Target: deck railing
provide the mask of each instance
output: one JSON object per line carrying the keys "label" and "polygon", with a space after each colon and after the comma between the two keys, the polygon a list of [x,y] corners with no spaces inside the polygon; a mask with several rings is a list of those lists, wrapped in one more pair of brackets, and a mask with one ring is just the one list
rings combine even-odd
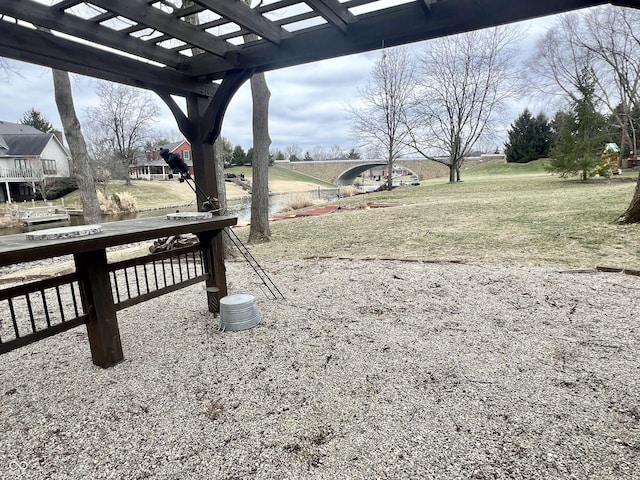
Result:
{"label": "deck railing", "polygon": [[[70,273],[0,290],[0,354],[60,333],[85,323],[88,319],[76,273]],[[111,288],[116,310],[120,310],[165,294],[206,280],[210,277],[201,246],[198,244],[155,254],[112,263],[108,266]]]}
{"label": "deck railing", "polygon": [[5,169],[0,168],[0,179],[7,181],[30,181],[37,180],[41,177],[41,173],[34,169],[28,168],[13,168]]}

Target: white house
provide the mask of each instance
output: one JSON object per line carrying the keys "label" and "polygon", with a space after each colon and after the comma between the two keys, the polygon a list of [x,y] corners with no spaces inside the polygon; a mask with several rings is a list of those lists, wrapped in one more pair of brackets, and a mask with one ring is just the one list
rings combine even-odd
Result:
{"label": "white house", "polygon": [[132,179],[145,180],[168,180],[171,173],[171,169],[161,157],[159,153],[161,149],[165,148],[171,152],[180,155],[189,169],[189,173],[193,176],[193,164],[191,154],[191,145],[186,139],[161,146],[157,149],[145,152],[144,158],[138,159],[137,164],[130,167],[130,176]]}
{"label": "white house", "polygon": [[32,198],[37,184],[53,178],[64,178],[70,176],[70,154],[58,136],[54,133],[44,133],[30,126],[2,121],[0,121],[0,202],[10,203],[14,201],[28,200]]}

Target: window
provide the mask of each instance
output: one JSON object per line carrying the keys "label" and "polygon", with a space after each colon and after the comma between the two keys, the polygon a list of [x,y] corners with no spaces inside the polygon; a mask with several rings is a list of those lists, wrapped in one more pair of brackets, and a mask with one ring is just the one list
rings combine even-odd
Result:
{"label": "window", "polygon": [[188,150],[183,150],[182,152],[182,156],[185,161],[188,160],[190,160],[190,153],[192,153]]}
{"label": "window", "polygon": [[57,174],[57,170],[56,161],[54,160],[47,159],[43,159],[42,162],[43,173],[46,175],[53,175]]}
{"label": "window", "polygon": [[23,197],[28,197],[32,196],[34,192],[30,185],[26,184],[20,184],[19,187],[19,195]]}
{"label": "window", "polygon": [[14,159],[14,165],[16,169],[26,169],[27,167],[27,160],[25,159]]}

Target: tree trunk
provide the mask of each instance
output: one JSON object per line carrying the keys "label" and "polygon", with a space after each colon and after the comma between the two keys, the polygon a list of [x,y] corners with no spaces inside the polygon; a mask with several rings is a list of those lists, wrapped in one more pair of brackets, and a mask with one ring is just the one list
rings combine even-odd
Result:
{"label": "tree trunk", "polygon": [[250,80],[253,103],[253,143],[251,221],[249,237],[248,242],[262,242],[269,241],[271,234],[268,215],[269,209],[268,175],[269,157],[269,149],[271,142],[268,126],[268,112],[270,96],[270,92],[263,72],[252,76]]}
{"label": "tree trunk", "polygon": [[[218,195],[219,210],[218,215],[223,216],[228,214],[228,204],[226,194],[226,186],[223,173],[216,176],[216,180]],[[213,144],[214,152],[215,168],[216,172],[224,172],[224,160],[222,135],[219,135]],[[228,235],[224,235],[223,240],[224,258],[233,258],[237,257],[238,253]]]}
{"label": "tree trunk", "polygon": [[455,162],[453,162],[447,166],[449,166],[449,183],[455,183],[456,181],[456,169]]}
{"label": "tree trunk", "polygon": [[640,223],[640,172],[638,178],[633,198],[630,205],[623,215],[618,219],[619,223],[629,224],[634,223]]}
{"label": "tree trunk", "polygon": [[56,103],[72,158],[72,171],[77,179],[83,208],[83,215],[85,224],[96,223],[101,223],[102,218],[98,201],[95,182],[85,141],[81,129],[80,123],[76,115],[68,72],[52,69]]}
{"label": "tree trunk", "polygon": [[391,148],[390,147],[387,153],[388,157],[387,158],[387,166],[388,170],[387,181],[387,190],[390,191],[392,190],[393,184],[392,174],[393,170],[394,158],[393,153]]}

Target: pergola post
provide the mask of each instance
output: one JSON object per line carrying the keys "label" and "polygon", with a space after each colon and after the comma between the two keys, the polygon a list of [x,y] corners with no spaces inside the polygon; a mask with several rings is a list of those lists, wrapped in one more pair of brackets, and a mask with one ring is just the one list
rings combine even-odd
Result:
{"label": "pergola post", "polygon": [[202,211],[202,204],[209,197],[218,198],[218,191],[216,179],[218,174],[222,174],[222,172],[217,172],[214,155],[213,141],[209,143],[202,132],[208,132],[213,126],[207,125],[206,112],[211,102],[210,98],[199,96],[192,96],[187,99],[187,109],[189,122],[192,126],[192,131],[196,133],[189,140],[191,144],[192,158],[197,194],[198,209]]}
{"label": "pergola post", "polygon": [[[217,177],[224,174],[217,171],[213,144],[220,134],[225,111],[231,99],[240,86],[252,76],[254,70],[244,70],[231,73],[218,85],[214,85],[214,94],[210,96],[193,94],[186,97],[187,105],[187,116],[179,107],[168,92],[155,90],[157,94],[163,99],[172,112],[182,133],[191,145],[196,199],[199,211],[206,210],[204,203],[209,200],[218,199]],[[209,310],[213,313],[218,313],[218,300],[227,294],[226,272],[224,261],[223,232],[219,231],[212,235],[200,236],[200,242],[203,247],[208,271],[211,276],[206,281]]]}

